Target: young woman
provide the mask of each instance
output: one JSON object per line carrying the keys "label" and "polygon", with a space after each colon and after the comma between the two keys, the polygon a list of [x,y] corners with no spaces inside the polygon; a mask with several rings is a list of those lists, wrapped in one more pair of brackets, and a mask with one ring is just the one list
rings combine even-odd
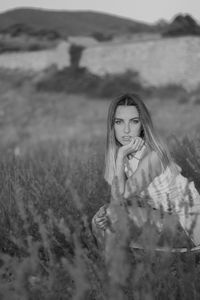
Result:
{"label": "young woman", "polygon": [[[109,108],[107,123],[107,143],[105,159],[105,179],[112,187],[117,178],[118,190],[125,204],[127,200],[134,202],[137,196],[147,202],[150,207],[158,210],[162,209],[164,212],[169,213],[169,209],[177,218],[185,232],[189,235],[195,245],[200,245],[200,196],[195,187],[193,182],[189,182],[186,178],[181,175],[181,169],[173,160],[167,148],[163,143],[154,128],[151,117],[145,105],[138,95],[134,94],[125,94],[120,97],[112,101]],[[103,206],[94,216],[92,222],[92,226],[94,234],[100,244],[104,242],[105,233],[110,230],[110,223],[117,221],[115,215],[109,206]],[[133,206],[128,211],[127,217],[133,220],[140,227],[146,222],[148,217],[146,209]],[[157,220],[157,226],[161,228],[161,220]],[[191,234],[191,226],[193,230]]]}

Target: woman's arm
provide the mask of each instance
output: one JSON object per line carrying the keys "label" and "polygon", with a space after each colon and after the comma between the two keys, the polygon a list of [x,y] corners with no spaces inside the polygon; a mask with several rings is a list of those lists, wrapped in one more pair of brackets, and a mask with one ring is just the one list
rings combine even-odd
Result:
{"label": "woman's arm", "polygon": [[123,195],[125,186],[126,178],[124,168],[124,158],[120,155],[118,155],[116,162],[116,169],[115,176],[116,176],[118,180],[118,184],[119,192],[122,196]]}
{"label": "woman's arm", "polygon": [[162,173],[162,168],[161,161],[156,152],[152,151],[146,155],[141,161],[139,164],[137,169],[133,175],[129,177],[125,184],[124,194],[124,198],[128,198],[134,194],[138,194],[144,189],[152,182],[154,178]]}
{"label": "woman's arm", "polygon": [[120,147],[117,153],[116,164],[115,176],[116,176],[118,180],[118,184],[119,192],[122,196],[124,194],[126,178],[126,176],[124,168],[124,162],[127,158],[127,155],[131,153],[135,153],[142,148],[143,144],[144,144],[144,140],[143,140],[139,137],[134,137],[136,138],[132,139],[130,143],[126,145]]}

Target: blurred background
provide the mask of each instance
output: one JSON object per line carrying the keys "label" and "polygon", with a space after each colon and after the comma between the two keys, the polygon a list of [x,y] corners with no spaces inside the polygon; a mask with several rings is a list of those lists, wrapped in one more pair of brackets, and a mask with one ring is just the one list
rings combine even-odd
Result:
{"label": "blurred background", "polygon": [[179,138],[185,136],[194,137],[200,130],[200,25],[199,21],[200,5],[195,1],[168,1],[167,6],[165,1],[131,1],[100,1],[102,2],[78,1],[31,1],[27,2],[23,1],[1,1],[0,7],[0,129],[1,149],[20,155],[39,142],[50,140],[60,140],[66,142],[71,138],[82,141],[95,139],[105,141],[107,109],[111,99],[125,92],[135,92],[141,95],[152,114],[155,125],[164,138],[173,134]]}

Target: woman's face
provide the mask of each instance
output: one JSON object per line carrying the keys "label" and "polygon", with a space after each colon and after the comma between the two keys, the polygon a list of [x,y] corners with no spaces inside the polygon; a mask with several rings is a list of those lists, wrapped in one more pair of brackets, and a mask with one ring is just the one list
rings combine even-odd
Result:
{"label": "woman's face", "polygon": [[136,107],[134,106],[119,105],[116,110],[114,121],[114,127],[115,137],[116,139],[122,146],[127,144],[130,143],[131,139],[140,136],[141,128],[141,122],[139,117],[139,113]]}

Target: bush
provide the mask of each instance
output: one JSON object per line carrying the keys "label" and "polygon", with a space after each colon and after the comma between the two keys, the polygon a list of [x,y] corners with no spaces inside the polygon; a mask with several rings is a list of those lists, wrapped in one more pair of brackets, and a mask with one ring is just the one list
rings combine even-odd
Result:
{"label": "bush", "polygon": [[72,69],[78,69],[79,65],[79,62],[81,58],[82,52],[84,48],[83,46],[72,44],[70,47],[69,51],[70,57],[70,64]]}
{"label": "bush", "polygon": [[194,104],[199,105],[200,105],[200,98],[199,97],[195,98],[194,103]]}
{"label": "bush", "polygon": [[92,38],[93,36],[97,41],[102,42],[111,41],[113,37],[113,35],[111,34],[105,34],[101,32],[95,32],[92,34]]}
{"label": "bush", "polygon": [[162,34],[163,37],[174,36],[174,37],[178,36],[189,35],[200,35],[200,27],[190,15],[186,14],[185,16],[183,15],[177,15],[172,22]]}
{"label": "bush", "polygon": [[158,87],[152,88],[152,94],[157,97],[161,99],[168,99],[169,101],[170,97],[173,101],[174,99],[174,97],[178,99],[178,102],[181,102],[181,99],[189,98],[189,94],[185,88],[180,85],[174,84],[167,84],[169,85]]}
{"label": "bush", "polygon": [[22,50],[20,48],[19,45],[15,45],[8,43],[0,42],[0,53],[9,52],[17,52]]}
{"label": "bush", "polygon": [[36,86],[37,90],[56,92],[64,91],[70,93],[82,94],[86,94],[91,97],[100,97],[105,98],[110,97],[114,97],[125,92],[135,92],[141,95],[151,94],[151,88],[144,88],[141,84],[139,80],[138,73],[130,71],[125,72],[124,74],[112,75],[107,74],[107,75],[101,77],[93,74],[89,72],[86,68],[77,68],[69,67],[59,71],[55,72],[52,77],[45,80],[40,81]]}
{"label": "bush", "polygon": [[12,37],[19,37],[23,35],[24,35],[41,38],[45,38],[48,40],[55,40],[59,38],[60,38],[60,34],[57,31],[48,29],[44,29],[40,28],[39,30],[37,27],[37,29],[26,24],[21,23],[17,23],[10,26],[0,30],[0,33],[9,35]]}
{"label": "bush", "polygon": [[150,86],[148,87],[142,85],[138,72],[133,71],[129,70],[124,73],[120,74],[107,74],[103,76],[99,76],[91,73],[85,68],[77,67],[78,60],[74,54],[74,62],[72,67],[67,67],[60,71],[55,70],[48,78],[43,79],[36,84],[36,89],[40,91],[60,92],[64,92],[78,94],[84,94],[92,98],[96,97],[105,98],[115,97],[123,93],[132,92],[137,93],[144,97],[156,97],[162,99],[167,99],[167,100],[176,98],[178,103],[184,103],[189,102],[190,94],[183,86],[175,84],[169,84],[165,86],[157,87]]}
{"label": "bush", "polygon": [[18,23],[14,24],[6,28],[2,29],[1,30],[0,32],[3,34],[8,34],[13,37],[17,37],[23,34],[31,35],[33,32],[33,28],[26,24],[21,23]]}

